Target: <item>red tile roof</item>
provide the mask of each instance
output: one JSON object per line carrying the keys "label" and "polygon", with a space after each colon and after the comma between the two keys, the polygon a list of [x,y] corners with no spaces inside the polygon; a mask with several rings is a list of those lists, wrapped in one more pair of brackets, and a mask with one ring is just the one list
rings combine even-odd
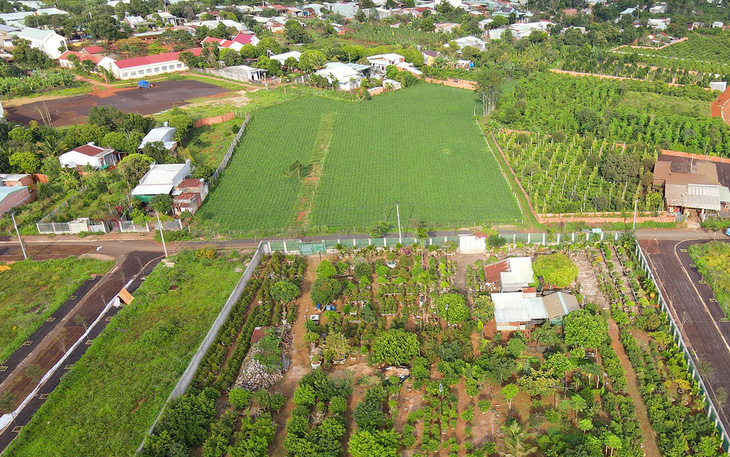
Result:
{"label": "red tile roof", "polygon": [[495,283],[501,281],[501,273],[509,271],[509,264],[507,260],[504,260],[488,265],[484,267],[485,275],[485,281],[491,283]]}
{"label": "red tile roof", "polygon": [[87,46],[83,48],[82,47],[82,52],[84,52],[88,54],[97,54],[103,52],[103,47],[99,46]]}
{"label": "red tile roof", "polygon": [[94,64],[98,64],[104,57],[104,56],[97,54],[92,55],[74,51],[65,51],[59,58],[59,60],[69,60],[70,55],[75,55],[80,61],[91,60]]}
{"label": "red tile roof", "polygon": [[77,152],[91,157],[95,157],[99,156],[102,152],[107,151],[114,151],[109,148],[105,148],[90,144],[86,144],[73,149],[68,152]]}
{"label": "red tile roof", "polygon": [[256,36],[253,34],[246,34],[239,32],[237,36],[233,39],[233,41],[241,44],[251,44],[252,39]]}
{"label": "red tile roof", "polygon": [[[177,61],[180,52],[169,52],[160,54],[146,56],[120,60],[115,62],[116,66],[120,69],[124,69],[147,65],[171,62]],[[198,56],[202,52],[203,48],[196,48],[185,51],[193,53],[193,55]]]}
{"label": "red tile roof", "polygon": [[234,42],[235,41],[229,40],[225,40],[217,38],[211,37],[207,37],[202,41],[202,45],[203,44],[217,43],[220,48],[229,48]]}

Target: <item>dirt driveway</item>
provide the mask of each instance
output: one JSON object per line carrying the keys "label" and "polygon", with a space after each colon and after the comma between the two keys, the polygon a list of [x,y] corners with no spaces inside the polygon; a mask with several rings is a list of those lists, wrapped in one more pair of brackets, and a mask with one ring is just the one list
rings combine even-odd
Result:
{"label": "dirt driveway", "polygon": [[87,94],[64,98],[42,101],[16,106],[7,107],[6,112],[7,119],[11,121],[26,124],[33,120],[43,123],[41,118],[50,116],[53,126],[62,126],[85,122],[90,110],[94,106],[112,106],[126,113],[134,112],[143,115],[154,114],[182,104],[189,99],[226,93],[228,90],[218,86],[194,80],[156,82],[153,89],[137,89],[133,87],[124,87],[111,90],[97,91]]}

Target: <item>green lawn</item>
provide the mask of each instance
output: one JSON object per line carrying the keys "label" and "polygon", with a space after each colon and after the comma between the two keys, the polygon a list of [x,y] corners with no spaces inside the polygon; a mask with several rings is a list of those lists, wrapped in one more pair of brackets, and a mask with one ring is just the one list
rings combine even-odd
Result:
{"label": "green lawn", "polygon": [[[522,219],[517,204],[473,118],[475,99],[473,92],[436,85],[422,84],[414,87],[376,97],[369,102],[355,103],[317,97],[305,97],[256,112],[222,180],[198,214],[219,224],[224,228],[246,232],[275,233],[302,220],[301,214],[311,210],[305,218],[308,231],[361,230],[387,216],[388,221],[395,221],[395,204],[400,203],[401,219],[405,223],[416,218],[436,227],[456,227],[493,222],[513,223]],[[312,163],[313,157],[322,167],[314,166],[311,176],[301,184],[295,176],[286,176],[289,165],[297,160],[306,165]],[[304,187],[313,181],[319,182],[312,198]],[[334,128],[324,128],[323,122],[330,122],[334,115]],[[322,144],[329,145],[325,154],[320,149]],[[320,138],[324,131],[328,138]]]}
{"label": "green lawn", "polygon": [[70,257],[65,259],[55,260],[33,261],[29,260],[13,263],[8,270],[0,272],[0,361],[6,360],[47,318],[67,300],[70,295],[94,273],[105,274],[111,267],[114,262]]}
{"label": "green lawn", "polygon": [[689,252],[690,256],[707,282],[712,288],[720,306],[727,317],[730,317],[730,243],[716,241],[702,244],[694,245],[689,248]]}
{"label": "green lawn", "polygon": [[177,263],[171,268],[159,264],[136,292],[133,304],[122,309],[84,355],[62,379],[61,383],[5,452],[4,456],[133,456],[161,408],[240,276],[234,269],[242,266],[240,261],[196,259],[194,253],[183,252],[172,259]]}

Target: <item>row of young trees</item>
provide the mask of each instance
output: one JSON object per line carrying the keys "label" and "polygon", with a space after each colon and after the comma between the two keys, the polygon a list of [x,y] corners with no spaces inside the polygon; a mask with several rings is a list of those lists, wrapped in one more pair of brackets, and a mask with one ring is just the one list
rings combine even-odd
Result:
{"label": "row of young trees", "polygon": [[553,132],[560,130],[566,133],[588,134],[606,140],[623,143],[643,142],[652,147],[656,145],[664,149],[673,149],[725,156],[730,154],[730,128],[719,118],[699,118],[673,114],[640,112],[621,103],[626,92],[644,92],[681,97],[691,97],[695,90],[689,91],[692,87],[701,92],[706,92],[697,86],[672,88],[661,82],[648,83],[640,81],[619,81],[600,79],[592,77],[577,77],[539,72],[521,80],[512,92],[502,97],[496,118],[512,128],[524,130],[539,130]]}

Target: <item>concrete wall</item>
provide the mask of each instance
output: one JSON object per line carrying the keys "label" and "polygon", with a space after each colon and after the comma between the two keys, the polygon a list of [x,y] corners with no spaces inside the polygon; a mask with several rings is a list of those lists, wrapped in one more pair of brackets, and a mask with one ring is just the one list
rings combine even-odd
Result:
{"label": "concrete wall", "polygon": [[[148,432],[148,435],[152,434],[157,422],[162,414],[166,405],[173,399],[184,395],[191,383],[204,357],[215,341],[220,330],[227,320],[234,306],[240,298],[247,284],[260,261],[263,254],[262,243],[260,243],[251,261],[221,310],[181,377]],[[138,452],[142,450],[144,443],[141,443]]]}

